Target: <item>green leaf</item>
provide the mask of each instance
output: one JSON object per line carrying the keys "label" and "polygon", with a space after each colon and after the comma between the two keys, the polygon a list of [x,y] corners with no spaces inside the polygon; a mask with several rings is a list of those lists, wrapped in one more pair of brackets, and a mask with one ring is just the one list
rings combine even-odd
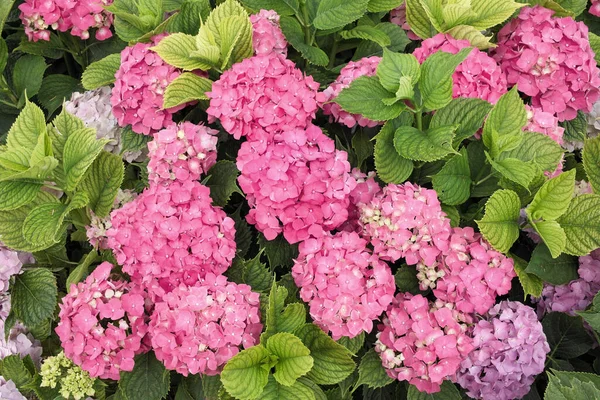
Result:
{"label": "green leaf", "polygon": [[313,23],[316,29],[325,30],[338,28],[348,24],[360,18],[366,13],[369,0],[321,0]]}
{"label": "green leaf", "polygon": [[416,57],[411,54],[404,54],[392,52],[384,48],[383,51],[383,57],[377,68],[377,76],[382,86],[387,90],[391,92],[396,92],[399,88],[399,80],[402,76],[410,78],[413,83],[418,82],[420,75],[420,65]]}
{"label": "green leaf", "polygon": [[571,381],[577,380],[583,382],[588,382],[593,384],[598,387],[600,387],[600,375],[584,372],[558,371],[550,368],[550,372],[557,379],[556,382],[566,386],[571,386]]}
{"label": "green leaf", "polygon": [[384,121],[393,119],[399,116],[406,106],[400,102],[390,105],[382,104],[382,100],[389,97],[396,97],[393,93],[388,92],[379,82],[378,77],[361,76],[353,81],[348,88],[342,90],[338,96],[333,101],[340,105],[342,109],[350,113],[356,114],[360,114],[369,119],[377,121]]}
{"label": "green leaf", "polygon": [[87,90],[92,90],[115,83],[115,75],[119,68],[121,63],[121,58],[120,54],[111,54],[104,58],[89,65],[82,74],[82,85]]}
{"label": "green leaf", "polygon": [[493,169],[499,172],[504,177],[526,188],[528,188],[535,178],[540,172],[536,164],[530,161],[528,163],[515,158],[507,158],[495,161],[488,157],[488,161],[492,165]]}
{"label": "green leaf", "polygon": [[456,153],[452,147],[452,142],[457,126],[444,126],[431,129],[426,132],[422,132],[414,127],[406,126],[401,126],[396,131],[394,137],[394,146],[397,152],[403,157],[416,161],[424,161],[429,162],[439,160],[451,153]]}
{"label": "green leaf", "polygon": [[226,391],[232,396],[240,400],[250,400],[257,399],[267,384],[269,376],[270,364],[269,355],[269,351],[261,345],[257,345],[244,350],[239,353],[229,360],[223,369],[221,376],[221,381]]}
{"label": "green leaf", "polygon": [[446,31],[446,35],[447,34],[458,40],[468,40],[472,46],[474,46],[481,50],[487,50],[496,47],[496,45],[490,42],[493,36],[484,36],[481,31],[469,25],[457,25]]}
{"label": "green leaf", "polygon": [[[8,54],[8,48],[4,39],[0,37],[0,73],[2,73],[6,67],[9,55]],[[2,28],[0,26],[0,32]]]}
{"label": "green leaf", "polygon": [[12,8],[12,6],[14,2],[14,0],[7,0],[0,3],[0,31],[2,31],[4,27],[5,22]]}
{"label": "green leaf", "polygon": [[256,257],[250,260],[245,260],[243,268],[243,281],[247,284],[251,286],[254,291],[265,292],[271,288],[273,277],[271,271],[267,268],[265,264],[260,261],[260,252]]}
{"label": "green leaf", "polygon": [[0,198],[0,211],[8,211],[16,209],[34,201],[43,185],[42,183],[19,181],[5,181],[0,183],[0,192],[2,195]]}
{"label": "green leaf", "polygon": [[600,247],[600,195],[588,194],[579,196],[573,199],[568,209],[558,221],[559,225],[564,229],[567,238],[566,245],[564,252],[571,255],[582,256]]}
{"label": "green leaf", "polygon": [[219,29],[221,40],[220,44],[221,50],[221,68],[225,69],[238,62],[253,55],[252,38],[252,25],[247,15],[239,16],[226,17],[220,22]]}
{"label": "green leaf", "polygon": [[369,12],[378,12],[389,11],[398,7],[403,3],[403,0],[370,0],[367,7]]}
{"label": "green leaf", "polygon": [[[290,386],[281,385],[273,376],[269,376],[268,382],[260,396],[260,400],[278,400],[282,399],[289,400],[315,400],[316,398],[313,389],[299,380]],[[306,383],[310,384],[311,381],[307,380]]]}
{"label": "green leaf", "polygon": [[439,0],[420,0],[421,4],[426,14],[434,28],[438,31],[444,31],[444,14],[442,6],[442,2]]}
{"label": "green leaf", "polygon": [[582,156],[584,168],[590,183],[595,193],[600,193],[600,136],[586,141],[582,152]]}
{"label": "green leaf", "polygon": [[592,348],[593,340],[583,326],[581,317],[573,317],[563,313],[557,312],[553,312],[546,315],[542,321],[542,325],[551,349],[552,357],[564,359],[568,359],[575,358],[585,353]]}
{"label": "green leaf", "polygon": [[49,115],[53,114],[56,110],[62,106],[63,102],[70,99],[73,93],[78,90],[79,86],[78,80],[67,75],[60,75],[56,74],[47,76],[43,79],[41,88],[38,94],[38,100],[43,107],[47,110]]}
{"label": "green leaf", "polygon": [[332,385],[341,382],[355,370],[356,366],[352,358],[352,353],[344,346],[335,342],[330,336],[325,333],[317,326],[313,324],[306,324],[299,328],[295,333],[309,349],[314,362],[312,369],[308,372],[307,377],[314,382],[321,385]]}
{"label": "green leaf", "polygon": [[284,267],[291,268],[294,264],[293,260],[297,258],[298,254],[298,245],[296,244],[292,245],[288,243],[282,235],[278,235],[275,239],[268,241],[262,234],[258,236],[257,243],[264,252],[268,259],[270,268]]}
{"label": "green leaf", "polygon": [[164,38],[155,46],[150,49],[156,52],[166,63],[186,71],[191,71],[196,69],[207,70],[211,68],[211,65],[200,59],[191,55],[194,51],[198,50],[195,37],[193,36],[181,33],[174,33]]}
{"label": "green leaf", "polygon": [[508,19],[515,11],[524,6],[512,0],[496,0],[490,3],[488,0],[471,0],[471,6],[476,16],[468,19],[465,23],[465,25],[469,25],[479,30],[485,30],[501,23]]}
{"label": "green leaf", "polygon": [[[548,373],[549,382],[544,395],[545,399],[560,400],[585,399],[595,399],[600,398],[600,386],[597,382],[598,375],[586,374],[594,377],[595,379],[581,380],[574,376],[567,381],[558,378],[552,374]],[[584,374],[582,373],[570,373],[573,374]],[[555,373],[559,371],[550,370]]]}
{"label": "green leaf", "polygon": [[65,143],[63,152],[63,166],[66,179],[66,190],[70,191],[74,190],[84,176],[85,173],[100,153],[108,140],[105,139],[101,140],[96,140],[96,134],[94,129],[85,128],[77,130],[69,135]]}
{"label": "green leaf", "polygon": [[442,203],[449,205],[458,205],[463,203],[470,198],[470,187],[472,182],[470,176],[470,170],[466,148],[463,148],[460,153],[454,156],[447,161],[444,166],[432,179],[433,187]]}
{"label": "green leaf", "polygon": [[205,21],[211,10],[210,0],[186,0],[178,7],[180,11],[172,22],[169,32],[180,32],[192,35],[196,35],[200,28],[202,21]]}
{"label": "green leaf", "polygon": [[560,174],[556,177],[549,180],[542,186],[535,196],[532,202],[527,208],[528,215],[534,220],[542,219],[547,220],[555,220],[565,213],[568,208],[574,193],[575,179],[575,170],[571,170]]}
{"label": "green leaf", "polygon": [[566,235],[564,231],[556,221],[551,220],[549,221],[541,221],[532,223],[534,228],[547,246],[553,258],[557,258],[564,249],[566,245]]}
{"label": "green leaf", "polygon": [[394,275],[395,283],[397,288],[402,292],[408,292],[412,294],[420,294],[420,282],[417,277],[417,273],[416,268],[407,265],[403,265],[398,269]]}
{"label": "green leaf", "polygon": [[12,82],[15,93],[22,98],[20,101],[24,101],[24,96],[25,91],[28,99],[36,95],[39,91],[41,87],[44,74],[47,67],[45,60],[42,56],[32,55],[24,55],[17,60],[13,69]]}
{"label": "green leaf", "polygon": [[15,275],[15,281],[11,291],[11,310],[13,310],[18,320],[22,321],[26,326],[36,326],[53,315],[57,302],[57,286],[56,279],[50,270],[42,268],[35,268],[37,269],[28,270],[19,275]]}
{"label": "green leaf", "polygon": [[[524,104],[515,86],[508,92],[501,97],[491,111],[483,129],[483,140],[486,146],[492,150],[492,157],[495,158],[503,149],[501,145],[496,144],[499,150],[498,154],[495,154],[494,145],[497,140],[494,136],[494,131],[499,137],[516,135],[521,136],[521,131],[527,122],[527,116]],[[505,150],[509,150],[519,145],[517,145]]]}
{"label": "green leaf", "polygon": [[366,385],[371,388],[378,388],[386,386],[393,382],[394,380],[388,376],[383,367],[380,356],[372,349],[371,349],[365,353],[361,359],[358,370],[359,372],[359,377],[355,386]]}
{"label": "green leaf", "polygon": [[197,75],[193,73],[186,72],[177,77],[170,83],[165,92],[163,108],[169,108],[197,100],[209,100],[205,93],[210,91],[212,86],[212,80]]}
{"label": "green leaf", "polygon": [[426,110],[437,110],[442,108],[451,102],[452,98],[452,84],[453,86],[452,76],[457,66],[463,62],[473,49],[469,47],[461,50],[456,54],[447,53],[440,51],[433,54],[425,60],[421,66],[421,77],[419,81],[419,87],[423,103]]}
{"label": "green leaf", "polygon": [[314,364],[314,360],[310,355],[310,351],[302,342],[299,338],[290,333],[282,332],[270,337],[267,342],[266,347],[270,354],[278,358],[273,375],[277,382],[285,386],[292,386],[296,380],[310,371]]}
{"label": "green leaf", "polygon": [[524,300],[526,300],[528,294],[533,297],[540,297],[543,289],[544,283],[542,279],[535,275],[530,273],[526,272],[527,262],[513,255],[510,256],[514,261],[514,268],[520,283],[523,289],[524,293]]}
{"label": "green leaf", "polygon": [[[383,22],[376,25],[374,27],[387,34],[391,41],[391,45],[387,46],[388,50],[396,52],[404,51],[405,47],[411,42],[408,38],[406,32],[399,26],[389,22]],[[370,41],[362,41],[358,46],[353,56],[353,60],[359,60],[360,58],[372,56],[381,56],[383,51],[382,47]]]}
{"label": "green leaf", "polygon": [[10,380],[13,381],[17,388],[21,389],[25,385],[32,380],[33,376],[31,372],[27,368],[24,363],[19,354],[13,354],[7,356],[1,360],[1,368],[0,370],[3,377],[6,381]]}
{"label": "green leaf", "polygon": [[170,388],[170,374],[161,362],[157,360],[153,352],[149,352],[136,356],[134,360],[135,364],[132,372],[121,372],[121,378],[119,381],[119,387],[128,400],[158,400],[166,398]]}
{"label": "green leaf", "polygon": [[439,392],[430,394],[424,392],[420,392],[415,386],[409,385],[407,396],[407,400],[461,400],[462,398],[460,393],[454,384],[448,380],[444,380],[441,386],[441,390]]}
{"label": "green leaf", "polygon": [[67,213],[67,206],[63,204],[54,202],[40,204],[32,209],[25,219],[22,226],[22,232],[23,236],[30,244],[42,246],[46,248],[58,242],[59,233],[62,228],[62,224]]}
{"label": "green leaf", "polygon": [[[597,63],[600,63],[600,36],[597,35],[592,32],[589,32],[588,34],[590,45],[595,54],[595,59]],[[578,115],[579,117],[579,113],[578,111]],[[565,133],[567,133],[566,130]]]}
{"label": "green leaf", "polygon": [[553,140],[549,137],[540,133],[526,132],[521,135],[522,139],[517,147],[511,150],[501,153],[498,158],[500,160],[507,158],[515,158],[525,162],[532,161],[543,171],[554,171],[563,155],[563,149]]}
{"label": "green leaf", "polygon": [[221,34],[219,27],[224,20],[232,16],[242,16],[247,17],[248,14],[241,4],[234,0],[225,0],[220,3],[210,14],[205,24],[208,30],[214,35],[216,42],[220,44],[222,41]]}
{"label": "green leaf", "polygon": [[514,191],[508,190],[497,190],[489,199],[486,204],[484,217],[480,220],[476,222],[482,234],[489,243],[497,250],[505,254],[517,239],[519,235],[519,220],[521,204],[518,196]]}
{"label": "green leaf", "polygon": [[361,332],[360,334],[352,338],[347,338],[349,337],[343,336],[336,341],[345,347],[349,350],[351,354],[356,355],[360,351],[364,344],[365,340],[365,333]]}
{"label": "green leaf", "polygon": [[[579,142],[583,142],[587,135],[587,119],[586,115],[582,111],[578,111],[577,117],[569,121],[565,121],[560,124],[564,129],[563,139],[568,142],[578,141]],[[589,34],[592,35],[591,31]]]}
{"label": "green leaf", "polygon": [[72,285],[80,282],[87,277],[89,272],[89,268],[92,264],[100,259],[96,250],[92,250],[82,258],[82,260],[78,266],[72,270],[67,279],[65,285],[69,293]]}
{"label": "green leaf", "polygon": [[344,39],[359,39],[368,40],[378,44],[385,49],[385,47],[390,45],[391,43],[390,37],[384,32],[374,27],[366,25],[360,25],[350,30],[341,31],[340,36]]}
{"label": "green leaf", "polygon": [[84,190],[90,199],[89,208],[98,216],[102,218],[107,216],[113,208],[113,204],[124,178],[124,166],[121,157],[104,151],[102,151],[89,168],[79,186],[79,189]]}
{"label": "green leaf", "polygon": [[370,158],[373,154],[374,150],[374,146],[367,132],[363,130],[358,130],[352,138],[352,149],[353,149],[357,159],[357,164],[359,167],[363,165],[366,160]]}
{"label": "green leaf", "polygon": [[293,332],[305,323],[306,319],[306,312],[303,305],[299,303],[293,303],[285,306],[285,302],[288,292],[286,288],[278,285],[273,281],[268,299],[266,315],[265,331],[261,336],[261,342],[279,332]]}
{"label": "green leaf", "polygon": [[569,255],[563,254],[557,258],[553,258],[548,248],[545,244],[541,243],[535,248],[525,271],[530,274],[534,274],[546,282],[556,285],[564,285],[579,277],[577,272],[579,265],[577,258]]}
{"label": "green leaf", "polygon": [[600,295],[596,294],[593,300],[593,304],[591,308],[587,311],[577,311],[576,314],[582,317],[596,332],[600,332]]}
{"label": "green leaf", "polygon": [[263,9],[268,10],[272,10],[276,11],[279,15],[283,16],[294,15],[298,10],[299,5],[297,0],[241,0],[242,3],[247,7],[257,12]]}
{"label": "green leaf", "polygon": [[136,133],[131,130],[131,126],[128,126],[121,131],[121,154],[128,152],[134,152],[142,150],[147,148],[147,144],[153,137]]}
{"label": "green leaf", "polygon": [[422,0],[406,0],[406,11],[407,21],[414,33],[423,39],[429,38],[435,35],[437,31],[433,26],[422,4]]}
{"label": "green leaf", "polygon": [[215,205],[220,206],[225,206],[233,193],[241,193],[241,192],[236,183],[239,172],[234,162],[227,160],[220,160],[208,171],[209,178],[207,185],[211,191],[211,196]]}
{"label": "green leaf", "polygon": [[563,8],[570,12],[572,12],[574,17],[580,15],[586,8],[587,4],[587,0],[554,0]]}
{"label": "green leaf", "polygon": [[39,136],[46,133],[46,125],[44,113],[38,106],[31,102],[26,102],[25,106],[8,132],[7,143],[8,149],[17,149],[25,151],[30,151],[26,154],[30,154],[37,147]]}
{"label": "green leaf", "polygon": [[[411,174],[414,167],[413,162],[399,155],[394,146],[394,139],[395,131],[406,122],[406,118],[403,117],[386,122],[377,136],[374,151],[375,165],[378,177],[385,183],[394,183],[399,184],[405,181]],[[409,118],[409,114],[403,114]]]}
{"label": "green leaf", "polygon": [[492,107],[489,103],[483,100],[475,98],[458,98],[452,100],[449,104],[435,113],[432,118],[429,127],[430,129],[445,126],[454,125],[458,126],[455,134],[454,143],[456,144],[461,142],[465,139],[472,137],[481,127],[484,121]]}
{"label": "green leaf", "polygon": [[280,19],[280,26],[287,40],[302,56],[306,60],[315,65],[322,66],[326,66],[329,61],[329,57],[324,51],[317,47],[306,44],[304,38],[304,33],[300,24],[295,18],[283,16]]}

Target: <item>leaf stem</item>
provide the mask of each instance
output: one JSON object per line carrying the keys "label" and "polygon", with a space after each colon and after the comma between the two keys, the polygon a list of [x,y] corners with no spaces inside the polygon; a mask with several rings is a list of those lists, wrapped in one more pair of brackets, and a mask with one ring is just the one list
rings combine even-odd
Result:
{"label": "leaf stem", "polygon": [[473,185],[476,186],[477,186],[483,183],[488,180],[495,175],[492,174],[494,173],[490,173],[490,174],[478,181]]}
{"label": "leaf stem", "polygon": [[329,56],[329,63],[327,67],[328,69],[332,69],[334,67],[337,51],[338,53],[338,45],[339,41],[337,35],[334,35],[334,39],[331,50]]}
{"label": "leaf stem", "polygon": [[417,129],[421,131],[422,131],[423,127],[422,118],[422,114],[420,110],[417,110],[416,113],[416,119]]}

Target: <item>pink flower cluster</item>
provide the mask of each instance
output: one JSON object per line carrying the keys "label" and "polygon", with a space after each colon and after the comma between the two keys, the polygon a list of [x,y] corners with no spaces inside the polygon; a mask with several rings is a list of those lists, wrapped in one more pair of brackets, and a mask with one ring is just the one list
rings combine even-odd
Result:
{"label": "pink flower cluster", "polygon": [[144,295],[135,285],[122,280],[113,280],[109,278],[113,265],[104,261],[85,281],[71,286],[69,294],[63,297],[59,315],[60,321],[56,329],[66,356],[90,374],[91,377],[118,380],[120,371],[132,371],[134,364],[134,356],[148,349],[143,340],[147,332],[145,301]]}
{"label": "pink flower cluster", "polygon": [[600,0],[591,0],[591,5],[589,9],[589,13],[595,16],[600,17]]}
{"label": "pink flower cluster", "polygon": [[[108,245],[113,251],[119,264],[123,265],[123,271],[129,274],[134,282],[143,286],[154,286],[155,290],[163,289],[167,291],[176,286],[183,280],[191,285],[208,273],[221,274],[229,267],[235,255],[236,250],[234,221],[220,209],[211,205],[210,189],[195,181],[189,180],[184,182],[174,181],[168,185],[156,184],[152,185],[141,194],[136,199],[111,213],[111,228],[107,231]],[[161,288],[156,286],[156,278],[161,278]]]}
{"label": "pink flower cluster", "polygon": [[546,337],[533,309],[519,302],[504,301],[492,307],[486,319],[480,320],[475,326],[472,333],[475,348],[461,364],[457,377],[457,382],[466,390],[468,395],[474,398],[485,400],[510,400],[522,398],[529,392],[536,376],[543,371],[547,354],[550,350]]}
{"label": "pink flower cluster", "polygon": [[434,265],[439,255],[448,249],[451,230],[450,221],[442,210],[441,205],[434,190],[423,188],[408,182],[401,185],[389,184],[368,203],[359,205],[360,215],[360,221],[363,236],[369,240],[374,248],[374,252],[383,260],[394,262],[403,257],[410,266],[421,262],[428,266]]}
{"label": "pink flower cluster", "polygon": [[[494,59],[478,49],[473,49],[467,58],[457,67],[453,76],[453,98],[465,97],[468,98],[479,98],[495,104],[502,95],[507,92],[507,81],[505,76],[501,69]],[[431,55],[439,51],[455,54],[464,48],[472,46],[468,40],[457,40],[446,34],[438,34],[435,36],[423,41],[421,47],[415,50],[413,54],[421,63]]]}
{"label": "pink flower cluster", "polygon": [[174,370],[186,376],[200,373],[210,375],[217,375],[225,363],[242,349],[250,347],[257,343],[262,329],[259,314],[259,294],[252,292],[250,286],[228,282],[224,276],[217,276],[209,273],[202,281],[191,286],[181,285],[166,295],[161,302],[156,303],[154,312],[151,317],[150,326],[151,342],[157,358],[164,363],[167,369]]}
{"label": "pink flower cluster", "polygon": [[548,113],[556,115],[560,121],[570,120],[576,117],[578,110],[590,111],[594,103],[600,96],[600,74],[588,38],[588,27],[582,22],[576,22],[570,17],[552,18],[553,11],[540,6],[522,8],[519,16],[503,27],[498,34],[498,46],[494,53],[494,57],[500,64],[507,77],[509,85],[516,85],[520,91],[531,97],[532,105]]}
{"label": "pink flower cluster", "polygon": [[541,133],[549,137],[557,143],[559,144],[563,144],[563,139],[564,129],[558,125],[558,119],[553,113],[545,112],[539,108],[531,107],[526,105],[528,122],[529,123],[522,129],[527,132],[534,132]]}
{"label": "pink flower cluster", "polygon": [[104,10],[105,6],[112,4],[113,0],[25,0],[19,7],[21,20],[25,28],[25,33],[30,41],[50,40],[50,29],[66,32],[85,40],[90,37],[90,29],[97,29],[95,34],[96,40],[104,40],[112,37],[111,27],[113,20],[112,14]]}
{"label": "pink flower cluster", "polygon": [[412,31],[410,26],[407,21],[406,8],[406,4],[404,1],[403,4],[396,8],[390,11],[390,22],[395,24],[401,27],[406,32],[409,39],[417,41],[422,39]]}
{"label": "pink flower cluster", "polygon": [[295,243],[306,239],[310,236],[320,236],[325,231],[335,229],[346,221],[348,216],[349,194],[356,184],[350,173],[350,167],[346,152],[336,150],[333,140],[327,137],[318,126],[310,125],[306,129],[302,128],[283,130],[279,133],[273,134],[255,129],[251,140],[243,143],[237,158],[237,166],[241,173],[238,182],[245,193],[251,209],[247,217],[248,222],[255,225],[271,241],[282,231],[288,242]]}
{"label": "pink flower cluster", "polygon": [[257,55],[267,55],[271,53],[280,54],[285,57],[287,56],[287,42],[279,25],[279,16],[274,10],[260,10],[260,12],[249,17],[252,24],[253,32],[253,43],[254,53]]}
{"label": "pink flower cluster", "polygon": [[343,89],[348,88],[355,79],[361,76],[374,76],[381,58],[374,56],[373,57],[363,58],[357,61],[350,61],[345,67],[341,69],[340,74],[332,84],[322,92],[318,93],[317,100],[325,115],[330,115],[330,121],[338,122],[350,128],[354,127],[357,124],[364,127],[372,127],[377,126],[380,122],[369,120],[361,115],[351,114],[341,109],[340,105],[332,102],[339,94]]}
{"label": "pink flower cluster", "polygon": [[120,126],[131,125],[133,131],[141,134],[150,135],[173,123],[172,115],[186,106],[182,105],[167,109],[163,109],[163,95],[170,82],[180,75],[180,71],[166,63],[154,52],[149,49],[153,46],[157,45],[165,35],[158,35],[153,38],[151,43],[138,43],[133,46],[126,47],[121,53],[121,64],[115,76],[116,79],[111,98],[112,110]]}
{"label": "pink flower cluster", "polygon": [[219,80],[213,83],[211,92],[206,93],[210,99],[210,105],[207,111],[210,122],[219,119],[224,129],[238,139],[246,135],[250,140],[258,132],[266,131],[270,133],[306,128],[315,116],[317,105],[315,98],[319,84],[310,77],[305,77],[301,70],[297,69],[293,62],[274,52],[273,52],[265,55],[251,57],[236,64],[222,74]]}
{"label": "pink flower cluster", "polygon": [[401,294],[397,295],[384,317],[378,333],[375,348],[381,358],[383,366],[390,377],[415,385],[419,391],[430,393],[439,392],[442,381],[454,377],[461,363],[473,348],[472,339],[466,334],[467,326],[461,322],[461,314],[448,307],[433,307],[422,295]]}
{"label": "pink flower cluster", "polygon": [[35,261],[33,257],[30,253],[25,253],[12,250],[4,246],[0,242],[0,294],[8,291],[11,277],[21,273],[21,269],[24,264],[33,264]]}
{"label": "pink flower cluster", "polygon": [[363,332],[370,333],[373,327],[373,320],[378,318],[391,303],[396,288],[394,278],[389,267],[367,248],[368,242],[354,232],[339,232],[334,235],[328,234],[320,238],[309,238],[299,245],[299,255],[292,270],[292,275],[300,291],[301,298],[309,304],[311,316],[315,323],[331,333],[336,340],[343,336],[352,338]]}
{"label": "pink flower cluster", "polygon": [[174,124],[156,133],[152,142],[148,143],[149,153],[149,161],[148,166],[149,180],[155,183],[176,180],[184,182],[190,180],[198,180],[201,174],[206,173],[216,162],[216,148],[218,131],[202,125],[196,125],[189,122],[184,122],[178,125]]}

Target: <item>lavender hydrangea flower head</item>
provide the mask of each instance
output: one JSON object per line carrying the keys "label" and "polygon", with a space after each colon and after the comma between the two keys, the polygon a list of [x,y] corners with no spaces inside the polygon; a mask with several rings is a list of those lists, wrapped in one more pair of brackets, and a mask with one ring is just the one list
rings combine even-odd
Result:
{"label": "lavender hydrangea flower head", "polygon": [[11,380],[6,381],[1,375],[0,378],[0,399],[7,400],[27,400],[18,390],[14,382]]}
{"label": "lavender hydrangea flower head", "polygon": [[12,276],[20,273],[21,269],[24,264],[29,264],[34,262],[32,254],[15,251],[5,247],[0,242],[0,293],[8,291],[9,285],[9,281]]}

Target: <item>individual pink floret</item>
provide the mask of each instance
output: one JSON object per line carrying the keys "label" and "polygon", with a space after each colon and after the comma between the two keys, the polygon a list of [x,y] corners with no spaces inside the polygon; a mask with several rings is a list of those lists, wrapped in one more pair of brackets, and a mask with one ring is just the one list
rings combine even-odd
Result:
{"label": "individual pink floret", "polygon": [[274,10],[260,10],[260,12],[249,17],[252,24],[253,32],[253,46],[255,55],[267,55],[271,53],[280,54],[285,57],[287,56],[287,41],[279,25],[279,16]]}
{"label": "individual pink floret", "polygon": [[531,107],[526,105],[528,121],[527,125],[522,129],[525,131],[541,133],[549,137],[557,143],[563,145],[563,140],[564,128],[558,125],[558,118],[552,113],[545,112],[540,108]]}

